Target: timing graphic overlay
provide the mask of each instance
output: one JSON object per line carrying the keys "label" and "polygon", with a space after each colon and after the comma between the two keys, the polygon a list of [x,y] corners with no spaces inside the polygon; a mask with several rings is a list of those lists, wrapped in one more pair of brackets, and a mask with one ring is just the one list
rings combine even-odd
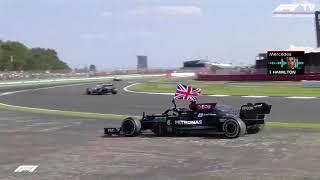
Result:
{"label": "timing graphic overlay", "polygon": [[303,75],[304,73],[304,51],[268,51],[267,56],[268,54],[268,60],[267,69],[268,75]]}

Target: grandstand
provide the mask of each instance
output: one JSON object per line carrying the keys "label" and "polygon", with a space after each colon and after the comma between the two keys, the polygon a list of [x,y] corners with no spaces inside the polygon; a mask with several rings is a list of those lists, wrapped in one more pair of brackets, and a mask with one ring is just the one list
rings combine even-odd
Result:
{"label": "grandstand", "polygon": [[185,72],[204,73],[209,74],[223,75],[240,74],[245,74],[252,73],[253,69],[251,67],[237,66],[230,63],[210,62],[209,60],[205,60],[199,59],[198,60],[194,60],[186,61],[183,62],[183,67],[179,70]]}

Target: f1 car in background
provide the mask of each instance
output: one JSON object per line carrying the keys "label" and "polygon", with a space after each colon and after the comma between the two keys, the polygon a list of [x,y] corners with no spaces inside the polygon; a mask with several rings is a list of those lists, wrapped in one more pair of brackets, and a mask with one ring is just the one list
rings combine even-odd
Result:
{"label": "f1 car in background", "polygon": [[114,80],[112,81],[124,81],[120,78],[118,77],[116,77],[112,79]]}
{"label": "f1 car in background", "polygon": [[215,103],[210,103],[194,104],[196,108],[189,109],[181,108],[177,109],[173,100],[174,108],[171,108],[160,114],[145,115],[145,112],[140,120],[130,117],[124,119],[120,128],[104,128],[104,132],[105,136],[117,135],[131,137],[140,135],[145,130],[150,130],[157,136],[171,136],[187,134],[187,135],[194,134],[223,134],[228,138],[236,138],[248,134],[255,134],[262,130],[265,123],[265,115],[270,113],[271,109],[271,105],[264,103],[256,103],[254,104],[250,103],[241,106],[240,112],[236,115],[231,112],[222,108],[218,108]]}
{"label": "f1 car in background", "polygon": [[93,94],[97,95],[101,95],[110,93],[113,94],[117,94],[118,91],[117,88],[115,88],[113,84],[98,84],[94,87],[88,88],[86,90],[86,94],[89,95],[93,95]]}

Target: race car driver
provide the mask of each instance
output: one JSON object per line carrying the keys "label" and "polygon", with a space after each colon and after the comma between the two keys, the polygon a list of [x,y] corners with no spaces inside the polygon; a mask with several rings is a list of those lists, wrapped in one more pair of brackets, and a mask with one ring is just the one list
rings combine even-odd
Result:
{"label": "race car driver", "polygon": [[189,105],[189,107],[192,111],[196,111],[197,110],[197,106],[196,101],[191,101]]}

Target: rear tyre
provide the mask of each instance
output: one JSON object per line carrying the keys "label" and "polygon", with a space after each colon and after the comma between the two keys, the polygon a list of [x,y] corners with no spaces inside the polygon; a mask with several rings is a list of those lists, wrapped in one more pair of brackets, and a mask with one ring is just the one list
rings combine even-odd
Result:
{"label": "rear tyre", "polygon": [[261,131],[263,131],[261,130],[265,127],[264,126],[263,124],[259,124],[255,125],[249,126],[247,128],[247,133],[250,134],[256,134]]}
{"label": "rear tyre", "polygon": [[244,122],[240,119],[231,118],[229,119],[228,119],[224,122],[222,127],[223,129],[224,135],[228,138],[237,138],[244,135],[246,131],[246,126]]}
{"label": "rear tyre", "polygon": [[124,119],[121,126],[121,129],[124,135],[124,136],[131,137],[138,136],[140,134],[141,130],[141,122],[138,120],[131,117],[127,117],[129,118]]}
{"label": "rear tyre", "polygon": [[113,94],[117,94],[117,90],[113,89],[112,89],[111,93]]}
{"label": "rear tyre", "polygon": [[86,89],[86,94],[88,95],[92,94],[91,93],[89,89]]}

